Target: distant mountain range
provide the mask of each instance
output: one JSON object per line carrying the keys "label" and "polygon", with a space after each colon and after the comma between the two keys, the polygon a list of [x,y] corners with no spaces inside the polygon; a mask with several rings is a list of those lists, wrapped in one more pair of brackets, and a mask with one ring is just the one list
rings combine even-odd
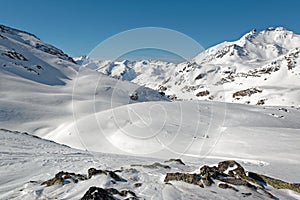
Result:
{"label": "distant mountain range", "polygon": [[192,60],[178,64],[160,61],[147,60],[135,61],[117,61],[99,60],[91,59],[86,56],[82,57],[74,58],[78,64],[94,69],[104,74],[118,79],[130,81],[157,90],[164,93],[170,97],[179,99],[210,100],[222,101],[246,104],[300,106],[300,85],[299,81],[300,75],[300,36],[279,26],[278,28],[269,28],[262,31],[253,30],[243,36],[239,40],[232,42],[224,42],[208,49],[197,56]]}

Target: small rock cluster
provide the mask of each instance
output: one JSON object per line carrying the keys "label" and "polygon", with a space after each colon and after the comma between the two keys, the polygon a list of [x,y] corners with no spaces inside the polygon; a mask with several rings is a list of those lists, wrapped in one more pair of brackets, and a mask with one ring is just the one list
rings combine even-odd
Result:
{"label": "small rock cluster", "polygon": [[[190,184],[196,185],[202,188],[210,187],[216,185],[221,189],[229,189],[238,192],[241,190],[240,195],[243,197],[251,196],[252,194],[259,195],[263,195],[272,199],[278,199],[265,187],[269,185],[276,189],[288,189],[300,193],[300,183],[290,183],[250,171],[246,171],[241,164],[233,160],[228,160],[217,163],[219,164],[212,166],[205,165],[199,168],[199,173],[187,173],[179,172],[167,173],[164,179],[165,184],[172,184],[171,181],[181,181]],[[133,168],[126,169],[122,168],[114,171],[90,168],[87,175],[76,174],[62,171],[56,174],[55,177],[44,182],[41,184],[48,186],[59,184],[63,185],[71,182],[75,183],[89,179],[90,179],[94,176],[102,174],[111,177],[113,183],[120,182],[128,182],[116,173],[121,172],[137,172],[137,170]],[[139,199],[135,192],[126,189],[120,190],[113,188],[104,188],[93,186],[89,188],[81,199],[84,200],[111,200],[118,199],[135,200]],[[131,165],[152,169],[156,169],[161,168],[171,170],[170,166],[156,162],[148,165]],[[170,159],[164,162],[167,163],[175,163],[179,165],[186,165],[181,159]],[[141,187],[143,183],[137,182],[132,185],[136,188]],[[242,192],[242,187],[249,190],[246,192]]]}
{"label": "small rock cluster", "polygon": [[[122,170],[118,170],[114,171],[97,169],[93,168],[89,168],[87,176],[85,175],[78,174],[67,172],[62,171],[56,174],[55,177],[46,181],[41,184],[42,185],[50,186],[58,184],[62,185],[70,183],[70,182],[77,183],[80,181],[82,181],[90,179],[94,176],[103,174],[112,178],[114,183],[117,181],[121,182],[125,182],[127,181],[115,173],[117,172],[124,171]],[[119,195],[120,197],[124,197],[128,200],[134,200],[138,199],[137,196],[133,191],[129,190],[122,190],[120,191],[114,188],[102,188],[94,186],[91,186],[81,199],[84,200],[113,200],[117,199],[113,196],[115,195]],[[142,183],[136,183],[133,185],[137,188],[142,186]]]}
{"label": "small rock cluster", "polygon": [[175,181],[182,181],[191,184],[197,185],[203,188],[204,187],[202,182],[201,181],[201,175],[197,174],[192,174],[176,172],[177,173],[167,173],[166,178],[165,176],[164,182]]}
{"label": "small rock cluster", "polygon": [[211,93],[207,90],[199,92],[195,95],[198,97],[203,96],[207,96]]}
{"label": "small rock cluster", "polygon": [[107,170],[98,170],[94,168],[90,168],[89,170],[88,168],[88,177],[89,179],[93,177],[91,176],[103,174],[108,175],[113,179],[116,181],[124,181],[124,179],[123,179],[119,176],[113,171]]}
{"label": "small rock cluster", "polygon": [[80,180],[87,180],[87,177],[83,175],[79,174],[71,173],[62,171],[58,173],[57,173],[54,178],[48,180],[42,183],[42,185],[51,186],[57,184],[62,184],[62,185],[70,182],[71,181],[75,183],[76,183]]}
{"label": "small rock cluster", "polygon": [[158,162],[155,162],[155,163],[148,165],[134,164],[130,166],[135,167],[137,166],[146,168],[155,169],[159,168],[170,169],[171,167],[167,165],[164,165]]}
{"label": "small rock cluster", "polygon": [[255,88],[249,88],[247,89],[235,92],[233,95],[233,98],[239,99],[240,97],[249,96],[250,96],[256,93],[261,93],[262,91],[262,90]]}
{"label": "small rock cluster", "polygon": [[[205,165],[200,168],[200,173],[194,173],[194,174],[175,172],[177,173],[168,173],[165,177],[164,182],[168,183],[171,181],[182,181],[191,184],[197,185],[201,187],[201,188],[208,187],[214,184],[216,180],[219,182],[218,187],[224,189],[231,189],[237,192],[239,191],[235,186],[240,186],[245,187],[249,189],[255,193],[258,189],[262,191],[264,195],[275,199],[277,198],[265,189],[265,186],[269,185],[277,189],[289,189],[300,193],[300,183],[288,183],[284,181],[259,174],[252,172],[246,172],[244,168],[237,162],[233,160],[229,160],[227,161],[219,162],[217,166],[209,166]],[[243,196],[248,196],[253,193],[243,193]]]}
{"label": "small rock cluster", "polygon": [[118,195],[123,197],[130,196],[125,200],[136,200],[138,199],[135,193],[129,190],[125,190],[119,191],[117,189],[113,188],[109,188],[105,189],[98,187],[92,186],[94,187],[90,187],[88,191],[87,191],[81,199],[82,200],[115,200],[114,196],[112,195]]}
{"label": "small rock cluster", "polygon": [[15,60],[28,61],[28,59],[21,54],[17,52],[13,51],[8,51],[4,53],[1,54]]}
{"label": "small rock cluster", "polygon": [[135,92],[131,94],[130,97],[131,100],[136,101],[138,100],[138,96],[137,92]]}
{"label": "small rock cluster", "polygon": [[185,165],[185,163],[180,159],[170,159],[163,162],[168,163],[174,162],[178,164]]}

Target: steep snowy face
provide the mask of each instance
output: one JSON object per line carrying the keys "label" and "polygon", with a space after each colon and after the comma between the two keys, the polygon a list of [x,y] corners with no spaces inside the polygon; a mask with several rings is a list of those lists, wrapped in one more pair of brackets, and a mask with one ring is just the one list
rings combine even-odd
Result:
{"label": "steep snowy face", "polygon": [[269,28],[264,30],[260,32],[253,30],[242,37],[237,41],[233,42],[225,42],[215,46],[198,55],[198,56],[193,60],[199,64],[231,64],[235,62],[241,63],[247,69],[251,69],[251,65],[249,66],[248,62],[254,64],[261,64],[264,62],[269,61],[287,53],[287,52],[300,46],[300,36],[295,34],[294,33],[283,28],[279,27],[280,28]]}
{"label": "steep snowy face", "polygon": [[[299,52],[300,50],[300,36],[280,27],[278,28],[269,28],[260,32],[254,30],[243,36],[240,40],[233,42],[226,42],[211,48],[197,56],[194,60],[201,67],[212,65],[219,66],[218,79],[219,80],[213,84],[222,85],[225,92],[225,101],[252,104],[285,105],[300,106],[300,85],[298,81],[300,76]],[[218,95],[214,94],[213,97],[218,99]]]}
{"label": "steep snowy face", "polygon": [[11,73],[36,82],[48,85],[61,85],[65,84],[66,80],[70,79],[69,77],[75,74],[75,70],[79,69],[75,64],[74,60],[59,49],[43,42],[38,38],[32,34],[26,32],[0,25],[0,71]]}
{"label": "steep snowy face", "polygon": [[4,26],[0,26],[0,116],[1,128],[9,128],[27,131],[43,137],[51,131],[64,123],[71,123],[76,119],[108,109],[119,106],[138,102],[153,101],[168,101],[168,99],[152,89],[140,86],[130,82],[125,82],[118,80],[112,78],[90,69],[81,67],[73,62],[74,61],[60,50],[39,40],[38,38],[31,34]]}
{"label": "steep snowy face", "polygon": [[280,27],[278,28],[269,28],[259,32],[254,30],[246,34],[236,41],[232,42],[225,42],[210,48],[196,56],[192,61],[176,64],[158,61],[135,61],[131,62],[95,61],[89,60],[85,66],[95,69],[105,74],[118,79],[126,80],[155,89],[173,98],[182,99],[188,99],[211,100],[250,104],[284,105],[291,106],[300,106],[300,85],[299,81],[300,75],[300,36]]}

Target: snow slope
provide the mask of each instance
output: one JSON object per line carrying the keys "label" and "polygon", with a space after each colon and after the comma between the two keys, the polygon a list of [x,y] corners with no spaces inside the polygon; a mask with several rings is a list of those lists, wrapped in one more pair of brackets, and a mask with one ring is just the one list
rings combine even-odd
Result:
{"label": "snow slope", "polygon": [[[156,91],[127,82],[121,82],[86,68],[80,68],[78,65],[74,64],[72,59],[56,48],[44,43],[31,34],[4,26],[0,26],[1,30],[0,45],[1,52],[0,57],[0,127],[17,130],[28,131],[36,135],[43,136],[50,131],[55,129],[63,123],[71,123],[73,118],[79,118],[91,113],[130,103],[149,101],[166,101],[167,99],[163,97]],[[138,93],[138,99],[134,100],[130,99],[130,95]]]}
{"label": "snow slope", "polygon": [[[1,156],[0,172],[1,176],[0,185],[0,199],[12,199],[80,199],[91,186],[95,186],[105,188],[114,188],[120,191],[125,189],[133,191],[140,199],[240,199],[244,197],[244,194],[250,194],[246,199],[271,199],[259,191],[257,192],[238,185],[238,192],[229,189],[225,190],[220,188],[216,185],[202,188],[198,186],[178,181],[172,182],[172,184],[165,184],[163,180],[167,173],[174,172],[178,172],[193,173],[198,172],[200,166],[205,165],[214,165],[219,158],[202,160],[194,158],[192,161],[183,160],[185,165],[174,162],[164,162],[164,160],[159,159],[135,157],[113,154],[93,153],[77,150],[19,132],[13,132],[6,130],[0,130],[0,138],[1,144],[0,148]],[[120,170],[116,173],[126,181],[116,182],[112,177],[104,175],[95,176],[90,179],[76,183],[69,181],[62,185],[59,184],[48,187],[40,184],[51,178],[60,171],[80,173],[87,176],[87,170],[92,167],[104,170]],[[238,161],[248,170],[271,175],[276,175],[277,178],[282,178],[288,181],[299,180],[297,174],[292,170],[283,170],[290,166],[290,164],[280,163],[265,165],[257,163],[244,161]],[[280,199],[289,199],[294,200],[299,199],[300,195],[295,192],[287,190],[277,190],[270,186],[266,186],[267,191]],[[158,161],[163,166],[168,166],[171,168],[157,167],[150,168],[137,165],[150,165]],[[141,183],[140,187],[135,186],[136,183]],[[118,199],[126,199],[123,197],[118,197]]]}
{"label": "snow slope", "polygon": [[[182,95],[192,99],[191,94],[195,91],[190,77],[203,70],[212,77],[199,77],[200,82],[204,79],[217,81],[220,75],[216,64],[206,64],[200,67],[196,64],[182,63],[176,66],[173,72],[173,64],[157,61],[125,62],[113,63],[106,61],[109,67],[99,68],[100,73],[86,67],[80,67],[61,51],[42,42],[33,35],[7,27],[1,26],[0,83],[0,151],[1,158],[0,169],[0,199],[79,199],[91,185],[107,188],[111,187],[134,190],[140,197],[148,199],[193,199],[197,198],[210,199],[240,199],[246,190],[241,187],[239,193],[220,189],[215,185],[208,189],[202,190],[195,186],[179,182],[165,184],[163,180],[167,172],[196,172],[202,164],[214,164],[222,160],[233,159],[243,164],[246,168],[291,182],[300,182],[299,172],[300,112],[299,108],[287,106],[261,106],[226,103],[221,101],[171,101],[157,91],[132,83],[142,81],[150,74],[149,87],[155,88],[162,80],[163,86],[172,86],[159,89],[167,93],[174,90],[173,94],[186,88]],[[296,70],[298,65],[292,66],[290,70],[285,57],[288,53],[291,58],[297,60],[297,54],[291,50],[275,59],[283,63],[276,72],[270,72],[274,78],[272,88],[280,96],[285,99],[285,104],[289,105],[293,101],[298,102],[298,91]],[[113,184],[111,177],[101,176],[77,183],[71,183],[47,187],[41,186],[42,182],[52,177],[61,170],[85,174],[90,167],[111,170],[123,168],[128,169],[117,173],[128,181]],[[179,157],[188,163],[185,167],[171,162],[171,170],[161,167],[151,169],[140,166]],[[235,97],[251,94],[251,102],[255,95],[268,94],[267,104],[273,99],[275,105],[279,102],[277,97],[265,92],[268,85],[263,90],[259,88],[238,93]],[[299,194],[288,190],[277,190],[268,186],[268,190],[280,199],[299,199]],[[226,84],[239,84],[235,82],[215,85],[214,91],[227,101],[225,94]],[[274,84],[280,79],[289,81],[278,88]],[[285,73],[290,79],[275,76],[276,73]],[[248,199],[266,198],[256,193]],[[136,189],[132,184],[142,182],[142,187]],[[116,79],[103,74],[107,72],[114,76],[122,75]],[[136,164],[137,171],[130,170],[132,164]],[[250,85],[249,78],[239,77]],[[61,143],[77,149],[70,148],[56,143]],[[267,60],[273,55],[263,55]],[[119,79],[132,79],[131,82]],[[33,135],[21,133],[25,131]],[[261,71],[254,72],[259,75]],[[39,136],[45,139],[31,136]]]}
{"label": "snow slope", "polygon": [[[83,66],[90,67],[115,78],[129,81],[161,91],[171,96],[175,95],[178,99],[212,100],[248,104],[260,104],[275,105],[296,106],[300,106],[300,86],[298,81],[300,76],[300,59],[299,55],[300,51],[300,36],[280,27],[278,28],[269,28],[260,32],[253,30],[243,36],[238,40],[233,42],[225,42],[210,48],[200,54],[191,61],[178,64],[174,64],[160,61],[125,61],[121,62],[105,61],[100,61],[89,58],[84,59]],[[251,94],[237,95],[240,91],[253,89],[255,88],[261,91]]]}
{"label": "snow slope", "polygon": [[[277,107],[260,107],[247,105],[199,102],[151,103],[131,104],[96,113],[61,127],[49,134],[46,138],[78,148],[99,152],[110,152],[123,154],[167,158],[179,156],[201,158],[223,158],[239,160],[247,160],[251,163],[258,164],[271,164],[284,163],[289,165],[289,172],[296,171],[300,165],[299,158],[300,127],[299,123],[300,111],[296,109]],[[80,143],[74,140],[75,134],[79,132]],[[299,177],[294,177],[296,182]]]}
{"label": "snow slope", "polygon": [[78,68],[72,58],[63,53],[62,51],[50,45],[44,43],[35,36],[31,34],[1,25],[0,28],[0,54],[1,72],[12,74],[37,82],[49,85],[63,85],[70,77],[75,75],[74,70],[77,70]]}

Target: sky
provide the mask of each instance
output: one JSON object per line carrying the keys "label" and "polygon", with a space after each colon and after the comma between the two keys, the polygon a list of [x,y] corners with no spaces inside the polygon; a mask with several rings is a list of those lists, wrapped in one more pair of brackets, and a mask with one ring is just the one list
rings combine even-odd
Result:
{"label": "sky", "polygon": [[53,45],[61,49],[72,56],[86,55],[101,42],[110,37],[121,32],[131,29],[143,27],[161,27],[171,29],[185,34],[197,41],[206,49],[221,42],[237,40],[244,34],[255,28],[261,30],[270,27],[282,26],[299,34],[300,32],[300,1],[296,0],[244,0],[242,1],[230,0],[225,1],[219,0],[124,0],[16,0],[12,1],[1,1],[0,24],[2,24],[29,32],[34,34],[45,42]]}

